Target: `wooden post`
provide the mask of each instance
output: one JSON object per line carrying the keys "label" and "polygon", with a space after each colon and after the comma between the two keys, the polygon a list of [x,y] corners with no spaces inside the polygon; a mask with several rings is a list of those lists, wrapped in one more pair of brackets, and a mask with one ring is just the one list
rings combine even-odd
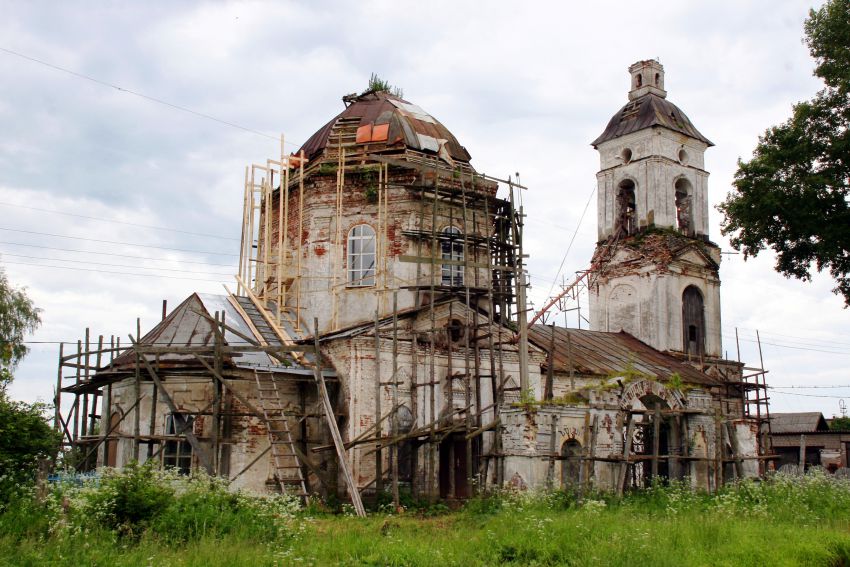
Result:
{"label": "wooden post", "polygon": [[[140,319],[137,317],[137,329],[136,338],[133,342],[135,357],[134,401],[141,400],[141,372],[140,363],[141,357],[138,350],[140,338]],[[140,437],[140,428],[141,404],[137,404],[134,413],[133,446],[133,459],[139,461]],[[147,365],[147,359],[143,360]]]}
{"label": "wooden post", "polygon": [[623,455],[623,459],[621,463],[616,490],[618,496],[622,496],[624,491],[627,475],[629,460],[634,433],[635,424],[632,413],[629,413],[627,420],[626,437],[624,440]]}
{"label": "wooden post", "polygon": [[[399,405],[398,398],[398,319],[397,315],[398,303],[398,291],[393,291],[393,326],[392,349],[392,390],[393,414],[391,420],[391,426],[393,438],[398,436],[398,413],[397,409]],[[399,452],[397,443],[394,443],[391,448],[391,452],[392,492],[394,504],[396,510],[400,509],[398,478],[399,473],[398,466],[398,460]]]}
{"label": "wooden post", "polygon": [[554,396],[553,392],[554,382],[554,361],[555,339],[555,327],[554,324],[550,326],[550,334],[551,332],[549,350],[547,358],[547,372],[544,395],[544,400],[552,400]]}
{"label": "wooden post", "polygon": [[[377,427],[376,436],[379,440],[381,438],[382,430],[380,423],[382,416],[381,400],[382,398],[380,351],[379,318],[379,309],[375,310],[375,325],[374,327],[375,335],[375,422]],[[383,490],[383,458],[380,441],[375,448],[375,469],[376,479],[375,483],[376,497],[380,497],[380,494]]]}
{"label": "wooden post", "polygon": [[715,409],[715,492],[719,492],[724,482],[723,475],[723,446],[721,411],[719,407]]}
{"label": "wooden post", "polygon": [[315,358],[314,376],[318,386],[320,396],[334,443],[341,468],[357,515],[362,517],[366,515],[359,492],[351,474],[343,442],[338,427],[333,409],[321,369],[321,356],[318,319],[314,317],[314,336]]}
{"label": "wooden post", "polygon": [[[72,407],[73,423],[72,432],[73,430],[73,438],[72,447],[77,445],[79,438],[79,407],[80,403],[79,398],[79,394],[75,392],[74,402]],[[77,342],[77,350],[75,376],[75,385],[79,386],[80,380],[80,363],[82,359],[81,352],[82,354],[82,344],[79,339]]]}
{"label": "wooden post", "polygon": [[585,482],[589,488],[591,485],[592,479],[595,478],[595,468],[596,450],[599,427],[599,414],[593,416],[593,420],[589,456],[588,460],[586,462],[586,467],[587,471],[585,475]]}
{"label": "wooden post", "polygon": [[[76,361],[80,364],[84,361],[83,382],[87,383],[90,376],[89,372],[90,354],[90,328],[85,328],[85,342],[84,359]],[[84,438],[88,434],[89,408],[89,396],[86,392],[83,396],[83,405],[81,425],[81,434]]]}
{"label": "wooden post", "polygon": [[658,475],[659,465],[660,439],[661,425],[661,412],[659,403],[655,403],[653,418],[653,453],[651,465],[651,471],[653,482]]}
{"label": "wooden post", "polygon": [[[156,372],[145,357],[140,357],[141,362],[145,367],[156,386],[160,391],[164,400],[168,406],[173,415],[179,414],[179,410],[168,392],[164,387]],[[208,457],[207,453],[195,435],[190,426],[185,431],[186,438],[199,458],[207,473],[212,474],[212,469],[211,462]],[[134,347],[139,347],[138,343],[129,335]],[[136,348],[137,356],[138,358],[138,348]],[[137,410],[134,415],[139,415]],[[178,424],[184,427],[185,424]]]}
{"label": "wooden post", "polygon": [[549,452],[549,461],[547,473],[546,484],[548,490],[552,490],[554,485],[555,465],[555,454],[557,446],[556,441],[558,416],[553,414],[551,418]]}
{"label": "wooden post", "polygon": [[737,478],[742,479],[744,475],[743,466],[743,460],[740,454],[740,449],[733,422],[724,422],[724,427],[732,449],[732,457],[734,460],[734,470]]}
{"label": "wooden post", "polygon": [[56,388],[54,400],[54,429],[59,432],[61,432],[61,400],[62,382],[63,366],[64,346],[64,342],[60,342],[59,349],[59,358],[57,378]]}
{"label": "wooden post", "polygon": [[800,470],[801,474],[805,472],[806,458],[806,438],[805,434],[801,434],[800,439],[800,447],[799,462]]}

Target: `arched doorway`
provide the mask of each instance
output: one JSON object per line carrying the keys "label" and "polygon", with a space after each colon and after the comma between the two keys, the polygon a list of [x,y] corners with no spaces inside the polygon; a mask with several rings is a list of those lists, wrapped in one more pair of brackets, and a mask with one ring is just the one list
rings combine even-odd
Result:
{"label": "arched doorway", "polygon": [[686,454],[683,432],[687,430],[682,424],[683,416],[675,410],[684,409],[684,399],[680,391],[668,387],[656,380],[642,379],[630,383],[624,390],[620,400],[622,430],[620,434],[624,445],[628,448],[629,463],[619,465],[619,481],[623,481],[623,488],[641,488],[651,485],[654,480],[680,479],[687,471],[687,464],[683,469],[681,456]]}
{"label": "arched doorway", "polygon": [[563,489],[569,489],[577,487],[580,482],[581,456],[582,448],[578,441],[574,439],[569,439],[561,446],[561,485]]}
{"label": "arched doorway", "polygon": [[653,394],[648,394],[640,398],[640,403],[643,408],[643,414],[632,416],[637,420],[634,432],[633,445],[633,452],[637,459],[632,469],[632,486],[645,488],[651,485],[656,478],[662,481],[671,478],[670,456],[675,443],[671,438],[672,426],[669,414],[665,415],[664,410],[669,410],[668,404],[661,398]]}

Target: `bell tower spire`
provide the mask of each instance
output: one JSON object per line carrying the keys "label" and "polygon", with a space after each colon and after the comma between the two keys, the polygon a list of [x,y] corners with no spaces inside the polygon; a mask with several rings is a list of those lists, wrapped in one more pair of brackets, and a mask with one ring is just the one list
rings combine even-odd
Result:
{"label": "bell tower spire", "polygon": [[591,329],[612,332],[625,331],[658,349],[697,359],[721,357],[719,278],[720,250],[708,237],[708,173],[704,168],[704,152],[713,144],[698,131],[683,112],[666,98],[664,67],[657,60],[643,60],[629,66],[630,81],[629,100],[612,118],[605,130],[592,144],[600,154],[600,169],[598,173],[598,234],[597,257],[612,245],[617,249],[590,293]]}

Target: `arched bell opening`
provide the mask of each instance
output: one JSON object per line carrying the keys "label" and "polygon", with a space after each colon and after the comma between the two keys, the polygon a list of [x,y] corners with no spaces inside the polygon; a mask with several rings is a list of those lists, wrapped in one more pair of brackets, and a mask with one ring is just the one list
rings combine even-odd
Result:
{"label": "arched bell opening", "polygon": [[624,235],[636,234],[638,227],[636,205],[636,187],[634,182],[630,179],[625,179],[618,185],[616,205],[617,215],[615,227],[615,232],[620,232]]}

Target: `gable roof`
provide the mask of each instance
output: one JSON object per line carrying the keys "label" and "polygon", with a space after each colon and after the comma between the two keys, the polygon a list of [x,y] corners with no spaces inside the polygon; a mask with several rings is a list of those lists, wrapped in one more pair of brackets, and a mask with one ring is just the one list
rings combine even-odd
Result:
{"label": "gable roof", "polygon": [[720,381],[670,355],[655,349],[626,332],[615,333],[539,325],[533,325],[529,330],[529,339],[537,346],[547,352],[551,349],[554,332],[554,346],[553,361],[555,372],[569,372],[570,368],[578,374],[597,376],[609,376],[624,370],[628,367],[657,379],[666,381],[675,373],[679,375],[684,383],[708,386],[719,385]]}
{"label": "gable roof", "polygon": [[710,146],[715,145],[699,132],[693,125],[687,116],[675,105],[665,98],[653,93],[647,93],[623,106],[611,119],[602,134],[590,144],[595,148],[604,142],[644,129],[654,127],[663,127],[698,140]]}
{"label": "gable roof", "polygon": [[798,412],[794,413],[771,413],[770,420],[771,434],[782,433],[810,433],[829,430],[826,420],[821,412]]}
{"label": "gable roof", "polygon": [[[250,324],[225,295],[193,293],[138,341],[143,346],[170,347],[211,347],[214,343],[215,337],[211,320],[217,312],[224,317],[225,324],[237,332],[258,342],[261,337],[270,346],[281,345],[279,339],[267,325],[249,299],[236,296],[236,300],[251,322]],[[238,367],[265,367],[280,366],[279,362],[261,351],[247,351],[232,355],[226,361]],[[156,358],[159,365],[198,365],[192,354],[164,353]],[[113,371],[125,370],[136,365],[133,351],[125,351],[104,368]],[[224,330],[224,342],[231,346],[246,346],[252,344],[228,329]],[[292,360],[288,369],[297,367],[296,361]],[[253,324],[260,336],[251,329]],[[304,355],[308,358],[313,355]]]}

